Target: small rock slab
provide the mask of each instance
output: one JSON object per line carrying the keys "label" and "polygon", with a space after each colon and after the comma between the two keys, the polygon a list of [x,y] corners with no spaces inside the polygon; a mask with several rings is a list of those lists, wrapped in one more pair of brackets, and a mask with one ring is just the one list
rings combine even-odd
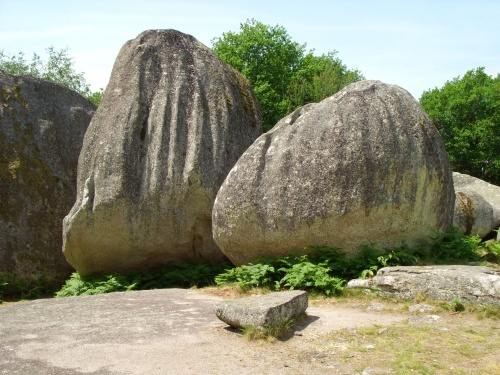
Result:
{"label": "small rock slab", "polygon": [[277,292],[261,295],[219,302],[215,307],[215,313],[218,318],[229,325],[235,328],[242,328],[246,326],[251,326],[259,329],[263,329],[271,326],[276,323],[283,322],[304,313],[308,306],[308,294],[304,291],[286,291],[284,292]]}
{"label": "small rock slab", "polygon": [[375,277],[371,279],[357,279],[349,281],[347,288],[360,288],[375,289],[381,294],[396,298],[411,299],[422,293],[433,299],[451,302],[455,298],[473,303],[488,304],[496,305],[500,303],[500,269],[481,266],[448,265],[446,266],[406,266],[388,267],[380,269]]}
{"label": "small rock slab", "polygon": [[436,310],[437,309],[433,306],[426,304],[417,304],[409,307],[408,310],[411,313],[417,313],[432,312]]}
{"label": "small rock slab", "polygon": [[408,323],[413,325],[424,324],[429,325],[434,324],[442,320],[441,316],[435,315],[426,315],[424,316],[413,316],[408,319]]}

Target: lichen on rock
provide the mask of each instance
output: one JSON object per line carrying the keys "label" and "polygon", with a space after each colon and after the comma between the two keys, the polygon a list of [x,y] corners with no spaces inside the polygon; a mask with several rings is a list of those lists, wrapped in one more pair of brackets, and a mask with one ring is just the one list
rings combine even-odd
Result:
{"label": "lichen on rock", "polygon": [[420,245],[432,232],[451,229],[454,197],[450,165],[441,139],[435,127],[414,98],[402,88],[377,81],[362,81],[351,85],[319,103],[300,108],[278,122],[272,130],[258,138],[243,155],[231,171],[218,193],[214,208],[213,227],[215,241],[230,260],[238,265],[254,261],[263,256],[283,256],[305,251],[305,247],[326,245],[341,248],[349,254],[360,252],[362,244],[373,244],[384,247],[398,246],[402,244]]}
{"label": "lichen on rock", "polygon": [[[64,253],[69,262],[82,274],[119,272],[133,269],[147,270],[182,261],[216,262],[226,259],[212,239],[211,216],[215,196],[226,175],[242,153],[262,132],[260,113],[253,91],[247,79],[228,65],[193,37],[174,30],[148,30],[124,45],[116,59],[111,78],[100,105],[86,134],[78,168],[78,198],[64,221]],[[90,189],[85,194],[85,180],[93,178],[94,189],[90,206]]]}
{"label": "lichen on rock", "polygon": [[77,162],[85,131],[96,108],[89,100],[66,87],[29,76],[19,77],[0,72],[0,202],[0,272],[7,273],[19,278],[37,278],[42,275],[48,279],[68,276],[72,269],[61,254],[62,238],[62,219],[71,207],[76,195],[76,176]]}

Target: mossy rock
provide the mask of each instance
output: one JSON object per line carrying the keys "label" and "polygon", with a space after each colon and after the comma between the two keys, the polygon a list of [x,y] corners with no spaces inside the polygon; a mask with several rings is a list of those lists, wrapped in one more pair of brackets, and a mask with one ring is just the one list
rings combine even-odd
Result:
{"label": "mossy rock", "polygon": [[96,107],[84,97],[65,87],[29,76],[21,77],[0,73],[0,202],[0,233],[0,273],[6,273],[20,277],[36,278],[42,274],[54,279],[61,275],[68,275],[71,269],[62,255],[62,219],[71,207],[76,195],[76,168],[84,134]]}

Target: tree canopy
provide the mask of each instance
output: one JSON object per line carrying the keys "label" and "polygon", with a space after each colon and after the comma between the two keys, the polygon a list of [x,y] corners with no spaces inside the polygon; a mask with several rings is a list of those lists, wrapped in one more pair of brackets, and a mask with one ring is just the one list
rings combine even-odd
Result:
{"label": "tree canopy", "polygon": [[2,49],[0,52],[0,69],[9,74],[21,76],[24,75],[31,75],[49,81],[61,84],[89,98],[94,104],[99,105],[102,95],[102,89],[96,92],[92,92],[84,77],[84,73],[75,72],[73,59],[68,56],[68,47],[57,52],[52,45],[46,49],[48,60],[44,61],[38,54],[34,53],[31,62],[26,61],[25,55],[22,51],[15,55],[6,55]]}
{"label": "tree canopy", "polygon": [[272,128],[277,121],[296,108],[311,102],[317,102],[335,93],[348,84],[364,78],[358,70],[349,70],[337,56],[336,50],[320,56],[313,55],[313,51],[306,52],[306,44],[301,44],[294,42],[282,26],[269,26],[253,19],[240,24],[240,32],[225,32],[221,37],[212,39],[212,47],[215,53],[228,63],[247,77],[252,85],[261,108],[264,128],[266,131]]}
{"label": "tree canopy", "polygon": [[437,88],[424,92],[420,99],[420,103],[436,126],[444,142],[453,170],[458,172],[465,173],[500,186],[500,74],[495,78],[486,74],[483,66],[474,70],[470,70],[462,77],[458,77],[446,82],[442,88]]}

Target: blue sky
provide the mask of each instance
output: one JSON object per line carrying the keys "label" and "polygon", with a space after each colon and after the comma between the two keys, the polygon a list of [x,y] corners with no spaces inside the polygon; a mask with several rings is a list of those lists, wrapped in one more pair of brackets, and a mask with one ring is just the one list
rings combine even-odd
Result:
{"label": "blue sky", "polygon": [[46,48],[52,45],[57,50],[68,47],[78,72],[84,72],[87,80],[94,90],[106,86],[116,57],[122,45],[145,30],[172,28],[192,35],[210,48],[212,39],[228,31],[238,31],[240,23],[253,18],[266,24],[283,26],[294,41],[307,44],[307,49],[314,49],[317,55],[337,49],[338,56],[348,67],[359,69],[367,79],[376,79],[403,87],[418,99],[425,90],[443,86],[446,81],[463,74],[468,70],[483,66],[488,74],[495,76],[500,73],[500,0],[449,1],[445,0],[395,1],[347,1],[293,1],[182,0],[178,1],[142,0],[99,1],[91,0],[0,0],[0,49],[9,54],[24,52],[29,60],[34,52],[43,56]]}

